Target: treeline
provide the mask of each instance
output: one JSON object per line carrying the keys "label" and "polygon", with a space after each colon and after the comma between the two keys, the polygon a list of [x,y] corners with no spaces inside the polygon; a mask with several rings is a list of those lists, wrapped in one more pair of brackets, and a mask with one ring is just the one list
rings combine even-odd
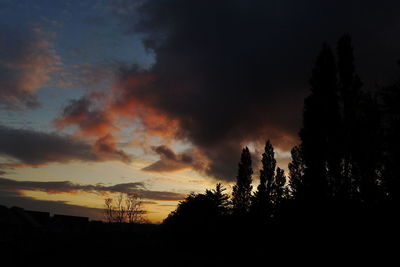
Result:
{"label": "treeline", "polygon": [[324,44],[316,60],[310,80],[310,95],[304,100],[303,124],[299,134],[301,143],[292,149],[288,176],[281,168],[277,167],[273,147],[270,141],[267,141],[262,156],[262,166],[259,176],[261,180],[254,191],[252,181],[253,172],[251,154],[247,147],[242,150],[235,184],[231,195],[225,194],[225,189],[220,183],[213,189],[201,194],[190,194],[164,221],[164,225],[181,229],[203,227],[213,227],[221,222],[250,220],[259,223],[286,223],[294,220],[311,221],[324,218],[326,222],[341,221],[356,221],[364,223],[367,217],[369,221],[381,221],[385,218],[397,216],[398,208],[400,170],[399,166],[400,142],[400,80],[373,91],[366,90],[355,69],[353,49],[350,36],[346,35],[338,40],[335,52],[328,44]]}

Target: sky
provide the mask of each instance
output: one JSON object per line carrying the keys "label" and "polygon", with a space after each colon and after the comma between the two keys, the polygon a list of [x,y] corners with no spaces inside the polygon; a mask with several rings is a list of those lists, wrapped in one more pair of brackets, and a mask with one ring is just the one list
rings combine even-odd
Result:
{"label": "sky", "polygon": [[260,157],[265,141],[269,138],[275,147],[278,165],[285,169],[290,159],[290,149],[298,143],[298,133],[301,123],[303,99],[309,92],[308,82],[316,55],[325,41],[334,49],[336,40],[343,34],[351,34],[355,50],[355,64],[367,90],[375,90],[398,75],[396,63],[400,56],[400,25],[398,1],[339,1],[295,0],[265,1],[223,0],[219,1],[151,0],[71,0],[62,1],[0,0],[0,205],[13,206],[100,219],[105,197],[133,191],[142,197],[149,221],[161,222],[187,194],[213,187],[219,181],[229,189],[234,184],[241,147],[248,146],[253,154],[254,180],[257,181]]}

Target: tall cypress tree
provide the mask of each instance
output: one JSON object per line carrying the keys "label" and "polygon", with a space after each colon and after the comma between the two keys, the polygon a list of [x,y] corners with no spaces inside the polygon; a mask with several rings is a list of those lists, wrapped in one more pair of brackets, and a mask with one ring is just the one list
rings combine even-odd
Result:
{"label": "tall cypress tree", "polygon": [[[400,170],[399,166],[400,158],[400,116],[400,78],[393,84],[382,89],[382,94],[385,132],[384,135],[384,148],[385,154],[384,161],[385,167],[383,173],[383,182],[386,189],[388,199],[397,206],[400,201]],[[399,65],[400,67],[400,60]]]}
{"label": "tall cypress tree", "polygon": [[282,201],[284,198],[285,193],[285,189],[286,177],[284,173],[284,170],[278,167],[276,170],[276,174],[274,179],[273,192],[273,201],[275,206],[279,205]]}
{"label": "tall cypress tree", "polygon": [[351,154],[352,164],[351,176],[353,185],[352,197],[367,204],[373,204],[381,198],[381,188],[380,184],[382,179],[381,175],[383,168],[382,162],[384,153],[383,152],[382,116],[381,114],[380,105],[375,94],[365,92],[362,95],[358,109],[360,111],[356,121],[357,128],[355,129],[355,133],[352,139],[354,144],[354,146]]}
{"label": "tall cypress tree", "polygon": [[338,65],[338,71],[340,99],[342,106],[342,156],[343,168],[342,179],[337,181],[335,185],[335,194],[338,199],[345,200],[350,198],[361,201],[365,203],[376,202],[378,196],[380,175],[382,167],[382,151],[381,114],[377,98],[373,94],[365,92],[361,89],[363,85],[355,69],[353,48],[350,35],[344,35],[339,40],[337,45]]}
{"label": "tall cypress tree", "polygon": [[304,170],[305,166],[304,165],[303,158],[301,150],[298,146],[295,146],[291,151],[291,161],[288,166],[289,172],[289,184],[290,192],[291,196],[295,199],[301,199],[302,197],[301,195],[303,192],[302,188],[303,184]]}
{"label": "tall cypress tree", "polygon": [[324,44],[320,53],[317,58],[315,66],[312,72],[312,76],[310,80],[311,90],[311,94],[305,99],[303,115],[303,127],[300,132],[300,137],[302,142],[301,147],[303,153],[305,166],[305,185],[306,195],[313,199],[322,200],[332,195],[331,185],[338,175],[340,175],[340,160],[338,138],[338,131],[340,123],[340,118],[338,100],[337,75],[335,59],[333,54],[329,46]]}
{"label": "tall cypress tree", "polygon": [[252,164],[251,155],[249,150],[246,146],[242,151],[241,157],[238,168],[238,172],[236,184],[233,188],[232,197],[232,201],[234,212],[237,214],[243,214],[249,211],[250,205],[251,205],[252,177],[253,172],[252,168]]}
{"label": "tall cypress tree", "polygon": [[357,191],[356,186],[354,183],[357,178],[353,177],[356,175],[356,170],[354,154],[357,153],[360,133],[358,132],[359,128],[358,118],[360,110],[361,92],[362,83],[355,70],[353,48],[351,42],[351,37],[348,35],[344,35],[339,40],[337,44],[339,89],[342,106],[342,147],[341,145],[343,159],[342,174],[341,179],[338,179],[335,184],[335,195],[341,199],[346,199],[350,198],[354,191]]}
{"label": "tall cypress tree", "polygon": [[260,171],[260,183],[257,188],[252,204],[254,209],[261,213],[266,213],[272,202],[271,194],[274,181],[275,170],[276,166],[276,162],[274,154],[274,149],[269,139],[265,144],[264,152],[262,155],[262,168]]}

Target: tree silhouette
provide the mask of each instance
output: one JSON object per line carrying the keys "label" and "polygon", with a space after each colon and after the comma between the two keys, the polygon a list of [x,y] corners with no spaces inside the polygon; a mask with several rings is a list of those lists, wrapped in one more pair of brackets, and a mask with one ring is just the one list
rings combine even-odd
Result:
{"label": "tree silhouette", "polygon": [[[362,83],[355,70],[353,50],[350,37],[346,34],[337,42],[337,66],[333,52],[325,43],[315,63],[310,81],[311,93],[305,100],[303,114],[303,125],[299,133],[302,142],[291,150],[292,159],[288,166],[289,172],[289,182],[287,187],[284,170],[276,166],[274,149],[270,141],[266,142],[261,160],[260,183],[252,197],[252,161],[249,149],[245,147],[242,151],[231,202],[219,183],[214,190],[208,190],[203,194],[190,194],[165,221],[184,229],[187,224],[201,229],[217,225],[236,231],[234,238],[244,238],[248,236],[246,229],[253,226],[260,235],[267,233],[272,236],[270,232],[262,230],[267,226],[278,226],[282,230],[290,226],[293,220],[298,221],[300,227],[310,231],[328,231],[335,235],[345,237],[353,230],[371,226],[383,218],[389,218],[397,206],[400,190],[400,169],[398,165],[400,156],[400,80],[384,88],[379,94],[362,91]],[[292,231],[291,234],[303,236],[298,232]],[[251,216],[231,216],[251,214]]]}
{"label": "tree silhouette", "polygon": [[287,191],[285,186],[286,182],[286,177],[282,168],[276,167],[276,163],[274,149],[269,139],[266,143],[263,155],[262,156],[262,168],[260,171],[260,184],[258,185],[256,193],[254,195],[252,203],[252,209],[255,213],[263,218],[271,216],[276,211],[278,207],[282,202],[282,200],[286,197]]}
{"label": "tree silhouette", "polygon": [[210,190],[206,189],[205,195],[212,201],[213,205],[213,209],[216,215],[219,216],[227,215],[229,213],[230,203],[229,195],[225,193],[224,193],[227,189],[223,187],[221,183],[217,183],[215,189]]}
{"label": "tree silhouette", "polygon": [[353,49],[350,36],[345,35],[339,39],[337,46],[339,87],[342,112],[342,165],[342,179],[337,181],[335,185],[335,197],[343,201],[351,199],[365,203],[372,203],[378,201],[381,190],[379,184],[381,179],[383,147],[382,144],[382,121],[379,101],[376,94],[362,91],[363,85],[355,70]]}
{"label": "tree silhouette", "polygon": [[253,198],[252,205],[254,211],[260,214],[266,214],[271,206],[272,202],[272,191],[274,182],[275,174],[276,162],[274,154],[274,149],[269,139],[265,144],[264,152],[262,155],[262,168],[260,171],[260,183],[257,188],[257,190]]}
{"label": "tree silhouette", "polygon": [[238,174],[236,180],[236,184],[233,188],[232,197],[233,210],[235,214],[243,214],[248,212],[251,204],[252,180],[252,173],[253,175],[251,155],[248,147],[244,147],[242,151],[240,160],[238,168]]}
{"label": "tree silhouette", "polygon": [[289,173],[289,187],[291,196],[295,199],[301,199],[301,198],[300,194],[303,192],[302,188],[303,184],[303,180],[305,168],[303,160],[303,158],[301,150],[298,146],[296,146],[292,148],[291,153],[291,161],[288,165]]}
{"label": "tree silhouette", "polygon": [[348,35],[344,35],[339,40],[337,44],[339,89],[342,109],[342,116],[341,139],[342,147],[341,145],[343,159],[342,162],[342,177],[335,182],[335,196],[340,199],[350,199],[358,189],[356,184],[357,177],[356,154],[362,149],[359,145],[360,128],[359,121],[361,111],[362,91],[361,92],[362,83],[355,70],[353,48],[351,42],[351,37]]}
{"label": "tree silhouette", "polygon": [[312,76],[310,80],[311,90],[311,94],[305,99],[303,115],[303,127],[300,132],[300,137],[302,142],[301,149],[303,153],[305,167],[305,173],[304,182],[306,192],[304,195],[315,201],[326,199],[332,194],[331,190],[333,182],[340,174],[340,144],[338,144],[338,131],[340,124],[340,118],[338,102],[336,67],[334,56],[328,45],[324,44],[320,53],[317,58],[315,66],[312,72]]}
{"label": "tree silhouette", "polygon": [[277,206],[280,204],[285,197],[285,189],[286,177],[284,173],[284,170],[278,167],[276,170],[276,174],[274,179],[273,190],[273,203]]}
{"label": "tree silhouette", "polygon": [[384,159],[385,167],[383,171],[383,182],[387,192],[389,200],[393,203],[399,203],[400,193],[400,170],[399,166],[400,158],[400,139],[399,141],[400,132],[400,78],[394,84],[384,87],[381,93],[383,102],[384,124],[385,133],[384,134],[384,144],[385,154]]}
{"label": "tree silhouette", "polygon": [[228,215],[229,209],[229,195],[223,192],[226,190],[219,182],[213,190],[206,190],[204,194],[200,193],[199,194],[191,193],[182,201],[178,205],[175,211],[170,213],[163,223],[164,226],[173,228],[174,230],[181,231],[190,231],[194,230],[198,231],[211,229],[216,226],[222,217]]}
{"label": "tree silhouette", "polygon": [[116,199],[110,198],[105,198],[105,206],[104,215],[107,222],[112,223],[125,223],[123,222],[132,223],[142,223],[146,222],[144,215],[146,212],[142,207],[142,202],[139,196],[135,194],[120,193]]}
{"label": "tree silhouette", "polygon": [[355,136],[353,140],[355,147],[352,153],[352,179],[354,184],[353,189],[353,193],[354,198],[365,203],[371,204],[377,202],[382,197],[380,184],[382,179],[381,174],[383,169],[383,144],[382,121],[380,108],[381,107],[375,94],[369,93],[362,93],[359,108],[360,112],[355,123],[357,127]]}

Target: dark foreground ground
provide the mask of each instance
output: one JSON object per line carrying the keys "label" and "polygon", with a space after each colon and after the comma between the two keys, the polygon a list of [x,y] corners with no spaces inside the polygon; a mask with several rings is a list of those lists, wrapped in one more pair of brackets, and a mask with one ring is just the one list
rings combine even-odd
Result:
{"label": "dark foreground ground", "polygon": [[285,220],[285,222],[260,224],[248,219],[226,220],[199,225],[193,225],[174,227],[166,227],[162,225],[142,224],[112,224],[90,221],[80,217],[69,217],[54,219],[48,221],[12,222],[10,217],[5,217],[3,212],[0,233],[0,244],[1,266],[116,266],[161,265],[174,266],[178,265],[227,266],[233,265],[250,266],[262,265],[266,266],[274,264],[284,265],[304,263],[313,263],[324,266],[334,263],[339,265],[353,263],[358,266],[363,262],[377,263],[381,266],[386,266],[393,259],[398,262],[399,247],[398,238],[398,222],[396,218],[382,217],[380,219],[363,217],[336,220],[332,218],[317,216],[312,220],[299,217]]}

